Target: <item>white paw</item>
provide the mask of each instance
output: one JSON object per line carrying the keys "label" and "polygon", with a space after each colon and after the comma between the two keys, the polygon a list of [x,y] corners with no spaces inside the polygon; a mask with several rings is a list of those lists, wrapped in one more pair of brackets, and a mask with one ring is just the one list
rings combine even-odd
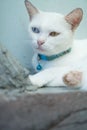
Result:
{"label": "white paw", "polygon": [[37,86],[38,86],[38,88],[43,86],[43,82],[42,84],[41,80],[36,80],[38,79],[34,77],[36,76],[29,75],[29,79],[30,79],[32,85]]}

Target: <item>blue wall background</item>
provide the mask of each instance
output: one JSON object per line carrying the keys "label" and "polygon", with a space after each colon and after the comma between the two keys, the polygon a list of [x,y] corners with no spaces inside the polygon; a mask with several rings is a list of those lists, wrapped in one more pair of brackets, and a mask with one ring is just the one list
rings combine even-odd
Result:
{"label": "blue wall background", "polygon": [[[29,20],[27,12],[24,4],[24,0],[0,0],[0,42],[5,45],[8,49],[21,63],[23,65],[28,68],[32,67],[31,66],[31,60],[33,52],[30,44],[29,44],[31,41],[29,37],[28,30],[27,32]],[[84,39],[82,38],[87,38],[87,0],[29,0],[40,9],[44,10],[45,11],[53,11],[65,14],[69,13],[69,12],[75,8],[80,7],[83,9],[84,13],[84,17],[82,22],[76,33],[76,34],[75,38]]]}

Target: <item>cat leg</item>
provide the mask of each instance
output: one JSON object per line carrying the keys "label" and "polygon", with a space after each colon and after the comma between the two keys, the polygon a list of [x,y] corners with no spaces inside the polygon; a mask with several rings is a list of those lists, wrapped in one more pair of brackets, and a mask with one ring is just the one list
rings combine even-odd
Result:
{"label": "cat leg", "polygon": [[45,86],[49,86],[47,85],[52,82],[55,78],[55,75],[56,71],[53,67],[52,69],[46,69],[42,71],[41,71],[38,73],[34,75],[29,75],[29,78],[33,86],[34,85],[35,87],[35,85],[39,87]]}
{"label": "cat leg", "polygon": [[70,83],[66,83],[64,79],[68,79],[67,78],[63,78],[65,74],[65,77],[67,77],[66,74],[72,70],[70,67],[61,67],[57,68],[59,67],[53,67],[55,68],[46,69],[34,75],[29,75],[29,78],[33,86],[34,85],[35,85],[39,87],[46,86],[67,86],[68,85],[69,87]]}

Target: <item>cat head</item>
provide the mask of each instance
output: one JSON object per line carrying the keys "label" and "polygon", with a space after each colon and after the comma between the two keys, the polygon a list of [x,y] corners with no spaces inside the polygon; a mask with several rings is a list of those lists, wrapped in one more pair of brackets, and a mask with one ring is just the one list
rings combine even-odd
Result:
{"label": "cat head", "polygon": [[74,32],[80,23],[82,19],[83,13],[82,9],[80,8],[78,8],[74,10],[67,15],[65,16],[61,14],[57,13],[45,12],[43,12],[39,10],[27,0],[25,0],[25,5],[27,9],[29,16],[30,20],[29,27],[29,32],[32,38],[32,44],[34,49],[39,53],[47,55],[51,55],[60,53],[62,51],[66,50],[72,46]]}

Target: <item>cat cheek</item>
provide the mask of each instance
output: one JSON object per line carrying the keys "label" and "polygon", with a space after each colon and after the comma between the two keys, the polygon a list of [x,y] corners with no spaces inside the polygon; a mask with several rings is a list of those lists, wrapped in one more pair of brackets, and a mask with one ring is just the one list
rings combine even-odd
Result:
{"label": "cat cheek", "polygon": [[32,42],[32,46],[33,48],[37,48],[37,41],[33,39]]}

